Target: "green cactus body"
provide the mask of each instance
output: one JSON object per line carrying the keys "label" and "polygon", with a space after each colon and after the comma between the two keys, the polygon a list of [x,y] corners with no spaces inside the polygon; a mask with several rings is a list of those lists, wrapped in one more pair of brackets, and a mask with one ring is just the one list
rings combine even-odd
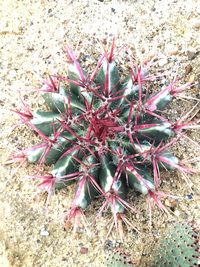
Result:
{"label": "green cactus body", "polygon": [[127,100],[130,101],[136,100],[138,97],[139,86],[138,85],[134,85],[130,76],[126,78],[122,83],[122,89],[125,88],[127,88],[119,95],[123,95],[124,96],[121,100],[119,104],[122,105],[127,105]]}
{"label": "green cactus body", "polygon": [[56,92],[47,92],[43,94],[42,93],[43,99],[44,97],[45,102],[53,112],[57,113],[61,112],[65,112],[68,101],[66,93],[62,94],[60,94]]}
{"label": "green cactus body", "polygon": [[87,207],[91,202],[97,194],[97,192],[96,190],[90,181],[87,180],[87,177],[82,177],[78,182],[78,184],[75,199],[74,204],[75,206],[80,208],[83,209],[87,208]]}
{"label": "green cactus body", "polygon": [[[61,178],[61,183],[57,182],[55,187],[57,188],[55,189],[60,189],[65,187],[68,185],[69,185],[75,181],[75,179],[72,179],[73,176],[68,179],[66,178],[62,179],[62,177],[70,173],[71,174],[75,173],[78,171],[78,167],[75,160],[74,161],[73,156],[77,156],[79,159],[83,156],[81,155],[76,150],[71,153],[63,157],[59,158],[54,166],[52,172],[50,173],[54,176],[52,177]],[[59,182],[59,179],[58,180]]]}
{"label": "green cactus body", "polygon": [[113,182],[113,178],[116,170],[116,166],[113,163],[111,158],[106,156],[103,156],[101,160],[101,169],[99,175],[101,187],[104,191],[104,192],[108,192],[109,191],[111,187]]}
{"label": "green cactus body", "polygon": [[99,177],[98,175],[99,171],[99,167],[94,165],[98,163],[96,156],[90,155],[84,159],[83,162],[86,165],[81,166],[79,170],[83,172],[83,176],[80,179],[78,183],[77,191],[74,204],[78,207],[84,209],[87,207],[98,193],[97,188],[95,188],[95,184],[98,184]]}
{"label": "green cactus body", "polygon": [[[61,137],[61,135],[59,136],[57,141],[51,144],[50,143],[48,148],[48,143],[44,143],[38,146],[34,146],[30,149],[28,150],[27,155],[28,161],[31,163],[35,163],[39,162],[41,158],[48,149],[48,152],[46,156],[44,157],[44,161],[47,165],[55,163],[66,150],[67,147],[69,142],[67,139],[69,138],[73,139],[73,137],[72,135],[65,132]],[[49,137],[53,139],[53,136],[51,136]]]}
{"label": "green cactus body", "polygon": [[171,102],[172,98],[171,94],[170,93],[170,87],[164,87],[160,92],[149,98],[146,104],[147,105],[148,105],[151,110],[162,110]]}
{"label": "green cactus body", "polygon": [[[119,197],[123,199],[125,198],[127,189],[125,183],[124,184],[125,179],[124,175],[121,175],[120,180],[113,182],[114,174],[115,176],[116,167],[113,163],[111,159],[111,158],[104,156],[102,158],[102,162],[101,169],[99,174],[100,184],[102,189],[104,193],[110,192]],[[115,205],[110,205],[111,209],[113,213],[124,213],[124,208],[118,200],[116,200],[114,204]]]}
{"label": "green cactus body", "polygon": [[40,159],[45,150],[45,146],[41,146],[37,147],[34,146],[28,150],[26,154],[27,154],[27,156],[28,162],[33,163],[37,163]]}
{"label": "green cactus body", "polygon": [[43,94],[43,99],[44,97],[45,102],[49,107],[51,110],[57,113],[65,113],[67,109],[68,101],[70,101],[70,109],[79,114],[82,112],[80,111],[85,111],[85,107],[83,103],[82,104],[83,100],[82,98],[80,102],[80,97],[79,97],[74,93],[69,94],[68,90],[66,89],[67,90],[62,93],[64,94],[54,93],[50,92]]}
{"label": "green cactus body", "polygon": [[168,151],[165,151],[159,154],[161,155],[158,156],[162,157],[163,160],[166,160],[164,161],[160,161],[160,166],[163,166],[167,168],[167,169],[171,169],[172,170],[176,169],[176,165],[177,167],[179,163],[179,159],[172,154],[172,153]]}
{"label": "green cactus body", "polygon": [[142,128],[139,130],[137,131],[140,133],[144,136],[149,137],[155,139],[155,138],[159,140],[163,140],[173,136],[174,134],[174,133],[170,128],[171,125],[168,123],[164,123],[156,126],[150,126],[150,124],[148,128]]}
{"label": "green cactus body", "polygon": [[130,187],[141,193],[145,195],[147,194],[149,189],[154,190],[155,190],[155,185],[154,187],[153,179],[147,170],[140,167],[141,168],[136,169],[137,173],[143,178],[146,184],[146,185],[139,181],[132,171],[127,171],[128,177],[128,183]]}
{"label": "green cactus body", "polygon": [[29,122],[32,124],[41,132],[45,135],[47,136],[51,135],[54,129],[57,130],[59,129],[60,125],[58,121],[58,119],[61,119],[61,117],[59,114],[52,112],[48,112],[38,111],[33,114],[33,119]]}
{"label": "green cactus body", "polygon": [[108,80],[108,93],[112,91],[111,90],[117,91],[119,84],[120,79],[119,76],[118,70],[114,61],[110,62],[109,62],[106,60],[104,60],[102,64],[102,66],[98,74],[96,79],[97,85],[105,86],[104,85],[107,78]]}

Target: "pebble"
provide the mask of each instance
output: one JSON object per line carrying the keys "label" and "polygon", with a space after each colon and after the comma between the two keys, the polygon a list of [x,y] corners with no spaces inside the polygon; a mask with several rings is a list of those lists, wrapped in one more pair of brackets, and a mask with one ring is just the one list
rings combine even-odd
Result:
{"label": "pebble", "polygon": [[190,201],[191,200],[193,199],[193,194],[191,193],[192,194],[188,194],[187,197]]}
{"label": "pebble", "polygon": [[193,69],[192,65],[191,64],[187,64],[185,68],[185,75],[188,75]]}
{"label": "pebble", "polygon": [[200,28],[200,19],[198,19],[194,21],[192,25],[193,28],[198,29]]}
{"label": "pebble", "polygon": [[177,55],[179,52],[178,46],[176,46],[172,44],[168,43],[170,44],[166,44],[165,47],[165,53],[171,55],[172,56],[173,55]]}
{"label": "pebble", "polygon": [[49,236],[49,232],[47,230],[43,229],[40,231],[40,235],[43,236]]}
{"label": "pebble", "polygon": [[85,247],[81,247],[80,252],[82,254],[87,254],[88,252],[88,248]]}
{"label": "pebble", "polygon": [[167,198],[165,201],[165,205],[169,207],[170,207],[170,202]]}
{"label": "pebble", "polygon": [[3,145],[6,146],[9,144],[9,141],[5,139],[4,141],[3,139]]}
{"label": "pebble", "polygon": [[179,50],[173,49],[175,50],[172,50],[168,52],[170,56],[173,56],[174,54],[174,56],[179,54]]}
{"label": "pebble", "polygon": [[113,244],[112,240],[106,240],[104,248],[106,249],[110,249],[113,248]]}
{"label": "pebble", "polygon": [[194,82],[195,80],[195,74],[192,74],[189,78],[188,82]]}
{"label": "pebble", "polygon": [[178,201],[174,199],[172,200],[170,200],[166,199],[165,201],[165,205],[171,208],[171,209],[175,209],[177,207]]}
{"label": "pebble", "polygon": [[187,50],[187,55],[189,60],[193,60],[196,56],[196,51],[194,50],[189,50],[188,52]]}
{"label": "pebble", "polygon": [[162,67],[168,63],[168,61],[167,57],[165,58],[161,58],[163,59],[159,60],[158,64],[161,68]]}
{"label": "pebble", "polygon": [[179,210],[175,210],[174,212],[175,216],[179,217],[180,215],[180,211]]}

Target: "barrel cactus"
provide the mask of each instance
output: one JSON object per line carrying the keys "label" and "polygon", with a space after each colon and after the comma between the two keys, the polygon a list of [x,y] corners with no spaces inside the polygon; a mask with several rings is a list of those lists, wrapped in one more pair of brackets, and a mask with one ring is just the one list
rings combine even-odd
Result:
{"label": "barrel cactus", "polygon": [[126,224],[130,224],[124,214],[125,210],[135,211],[127,201],[128,189],[136,190],[152,199],[162,210],[166,210],[160,199],[163,194],[157,190],[161,184],[160,169],[179,170],[186,173],[192,173],[191,169],[185,167],[179,159],[170,151],[170,147],[180,138],[185,136],[184,131],[187,127],[191,127],[191,123],[183,123],[183,117],[175,123],[166,118],[163,111],[173,98],[183,92],[190,84],[178,86],[176,80],[169,84],[156,83],[162,88],[152,93],[157,77],[149,74],[150,64],[138,65],[131,63],[129,76],[121,80],[115,55],[115,42],[113,41],[110,51],[104,51],[100,57],[94,70],[89,76],[79,63],[75,54],[70,46],[66,47],[68,70],[67,76],[57,75],[49,76],[49,80],[45,80],[39,91],[46,103],[47,111],[41,111],[31,112],[26,103],[22,100],[24,110],[15,110],[22,122],[29,126],[41,139],[41,143],[25,149],[14,155],[13,160],[20,160],[26,158],[29,163],[38,164],[40,168],[44,164],[53,166],[51,172],[43,175],[39,173],[29,177],[40,180],[39,188],[48,192],[49,198],[55,190],[63,189],[75,181],[77,185],[76,193],[70,209],[66,216],[66,221],[75,221],[74,226],[75,231],[80,222],[86,223],[84,211],[95,197],[104,201],[99,211],[98,216],[109,207],[114,216],[112,225],[118,226],[118,222],[122,221]]}

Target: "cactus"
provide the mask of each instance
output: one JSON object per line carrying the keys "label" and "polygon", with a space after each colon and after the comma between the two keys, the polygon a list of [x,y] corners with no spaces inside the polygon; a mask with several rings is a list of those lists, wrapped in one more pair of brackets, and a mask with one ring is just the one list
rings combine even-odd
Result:
{"label": "cactus", "polygon": [[125,253],[119,249],[115,249],[111,251],[109,251],[109,252],[106,256],[105,262],[103,266],[108,267],[131,267],[135,266],[131,259],[130,259],[128,254]]}
{"label": "cactus", "polygon": [[192,127],[190,123],[182,123],[182,119],[174,123],[164,117],[162,111],[172,99],[191,84],[176,86],[175,82],[165,86],[152,95],[148,92],[158,78],[149,74],[150,63],[142,66],[132,64],[130,73],[125,79],[121,80],[114,54],[115,46],[114,39],[110,52],[104,50],[93,72],[89,75],[82,69],[72,49],[68,44],[66,48],[68,67],[68,76],[59,75],[49,76],[49,80],[45,81],[39,91],[45,101],[48,111],[41,111],[31,112],[26,103],[22,100],[23,110],[14,110],[20,117],[22,122],[29,126],[41,139],[41,143],[25,149],[14,155],[12,160],[17,161],[25,158],[31,163],[38,164],[41,168],[42,164],[53,165],[51,172],[46,175],[37,174],[28,177],[40,180],[39,188],[48,192],[49,198],[55,190],[59,190],[68,186],[73,182],[77,183],[76,193],[66,220],[75,220],[75,230],[80,221],[86,223],[84,211],[96,196],[101,196],[104,201],[98,214],[102,213],[105,209],[110,208],[114,216],[114,223],[117,228],[119,220],[129,223],[124,214],[125,210],[135,211],[129,204],[127,200],[127,193],[129,188],[138,191],[153,200],[162,210],[166,210],[160,199],[161,194],[158,190],[161,182],[160,168],[172,170],[176,169],[190,174],[192,170],[183,165],[181,161],[170,151],[170,147],[176,143],[177,139],[185,136],[184,131],[188,127]]}
{"label": "cactus", "polygon": [[[199,232],[196,227],[193,223],[181,222],[173,223],[167,230],[164,235],[160,237],[152,256],[152,262],[147,266],[154,267],[190,267],[199,266],[200,262],[200,251],[199,236]],[[106,256],[104,266],[106,267],[141,266],[133,263],[127,254],[123,252],[123,250],[118,248],[110,251]]]}
{"label": "cactus", "polygon": [[194,228],[193,224],[189,223],[181,222],[183,223],[177,223],[168,229],[166,234],[160,240],[156,251],[154,257],[151,267],[175,267],[179,266],[190,267],[199,266],[200,262],[199,263],[200,258],[199,241],[199,235],[198,231]]}

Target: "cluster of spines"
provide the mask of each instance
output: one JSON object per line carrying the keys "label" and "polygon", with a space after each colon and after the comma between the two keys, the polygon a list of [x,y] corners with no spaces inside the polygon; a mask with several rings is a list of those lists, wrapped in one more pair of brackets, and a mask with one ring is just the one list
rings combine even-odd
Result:
{"label": "cluster of spines", "polygon": [[[41,144],[25,149],[21,153],[14,156],[15,160],[26,157],[30,163],[47,164],[54,164],[52,172],[46,175],[33,175],[28,177],[37,178],[43,181],[38,186],[47,191],[50,196],[55,189],[62,189],[77,180],[77,188],[72,207],[68,214],[68,219],[73,219],[77,217],[84,222],[83,211],[98,194],[106,198],[98,214],[102,213],[107,207],[111,207],[114,217],[114,222],[117,227],[119,218],[128,223],[123,214],[126,209],[135,211],[126,201],[127,189],[131,188],[149,196],[162,210],[166,210],[160,200],[161,194],[157,190],[161,182],[160,167],[167,169],[177,169],[185,173],[191,173],[192,169],[186,168],[168,149],[181,137],[185,137],[183,130],[194,125],[190,123],[184,123],[182,118],[174,124],[165,118],[162,111],[171,100],[173,96],[180,94],[189,84],[177,87],[174,82],[166,86],[153,95],[149,95],[148,90],[154,77],[149,75],[147,67],[133,65],[129,76],[121,82],[115,61],[114,52],[115,45],[114,40],[110,52],[104,51],[91,75],[86,75],[69,45],[66,49],[68,61],[68,75],[64,77],[59,75],[49,77],[40,90],[49,111],[37,111],[32,113],[23,101],[24,111],[14,111],[20,115],[22,121],[33,129],[43,141]],[[184,120],[190,116],[190,112],[184,116]]]}

